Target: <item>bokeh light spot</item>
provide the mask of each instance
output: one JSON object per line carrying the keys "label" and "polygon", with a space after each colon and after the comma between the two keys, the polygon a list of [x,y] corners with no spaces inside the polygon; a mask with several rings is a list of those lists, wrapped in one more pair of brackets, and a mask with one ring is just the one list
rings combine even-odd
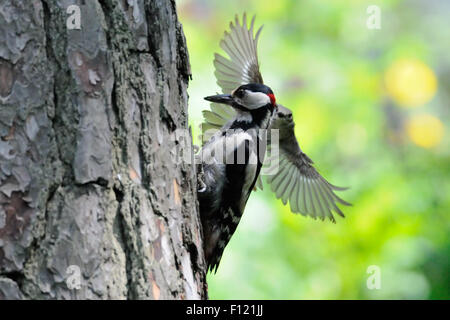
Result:
{"label": "bokeh light spot", "polygon": [[387,92],[399,105],[406,107],[415,107],[423,105],[432,99],[436,92],[437,88],[437,80],[433,71],[425,64],[422,61],[413,59],[401,59],[393,63],[388,69],[385,74],[385,84]]}
{"label": "bokeh light spot", "polygon": [[444,127],[441,121],[437,118],[431,115],[427,114],[421,114],[413,117],[408,121],[406,127],[407,133],[412,142],[419,146],[426,148],[431,148],[439,144],[443,138],[444,132]]}

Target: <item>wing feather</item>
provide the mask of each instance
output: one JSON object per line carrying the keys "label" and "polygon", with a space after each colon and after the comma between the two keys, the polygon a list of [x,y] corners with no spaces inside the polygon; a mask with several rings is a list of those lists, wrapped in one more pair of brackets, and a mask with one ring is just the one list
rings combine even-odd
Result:
{"label": "wing feather", "polygon": [[295,178],[293,190],[290,198],[289,201],[292,212],[297,213],[299,212],[297,201],[299,192],[299,188],[301,183],[299,174],[296,171],[294,178]]}
{"label": "wing feather", "polygon": [[324,187],[320,184],[318,184],[319,189],[322,195],[322,196],[328,205],[327,206],[328,211],[327,209],[328,216],[333,223],[335,223],[335,220],[333,215],[332,214],[332,210],[333,210],[340,215],[342,214],[342,212],[336,205],[333,200],[333,199]]}
{"label": "wing feather", "polygon": [[315,208],[313,199],[312,190],[310,183],[309,178],[305,178],[306,182],[307,201],[307,204],[309,204],[309,210],[312,214],[312,216],[315,220],[317,217],[317,213]]}
{"label": "wing feather", "polygon": [[273,180],[282,173],[285,171],[280,169],[282,166],[286,161],[287,160],[282,158],[279,163],[278,171],[273,174],[268,176],[267,181],[270,183],[272,183]]}
{"label": "wing feather", "polygon": [[316,201],[320,209],[321,215],[321,219],[325,221],[325,217],[328,217],[328,212],[329,212],[327,200],[323,197],[322,193],[316,182],[317,181],[312,181],[312,184],[315,190],[316,196]]}
{"label": "wing feather", "polygon": [[280,170],[279,172],[273,180],[271,185],[272,187],[272,191],[273,191],[277,194],[279,187],[283,181],[284,181],[288,174],[289,170]]}
{"label": "wing feather", "polygon": [[[289,178],[289,183],[284,193],[281,198],[284,205],[286,205],[289,199],[291,198],[296,179],[294,177],[290,179]],[[298,174],[297,173],[294,166],[293,167],[294,169],[292,173],[294,175]]]}
{"label": "wing feather", "polygon": [[222,117],[218,114],[214,112],[207,110],[203,110],[202,113],[204,118],[208,123],[222,127],[227,121],[227,120]]}
{"label": "wing feather", "polygon": [[237,76],[239,77],[235,80],[237,81],[241,80],[242,74],[241,75],[242,72],[236,64],[232,61],[227,59],[221,55],[216,53],[215,54],[215,58],[213,62],[217,72],[224,73],[226,73]]}
{"label": "wing feather", "polygon": [[[305,216],[308,211],[305,209],[306,207],[306,194],[305,189],[306,191],[305,184],[305,178],[301,174],[299,170],[297,173],[298,177],[299,175],[298,188],[297,193],[294,200],[298,209],[297,213],[298,212]],[[300,199],[300,195],[302,195],[303,193],[303,203]],[[302,208],[304,206],[303,211]]]}
{"label": "wing feather", "polygon": [[287,173],[280,184],[276,193],[277,198],[280,198],[286,194],[286,190],[291,181],[290,182],[290,177],[291,177],[295,169],[296,168],[292,165],[291,165],[286,169]]}
{"label": "wing feather", "polygon": [[263,183],[261,177],[261,175],[259,175],[256,182],[255,186],[255,190],[259,189],[263,190]]}
{"label": "wing feather", "polygon": [[[225,120],[228,121],[228,120],[236,115],[236,111],[233,109],[221,104],[216,103],[212,103],[211,106],[211,111],[217,114]],[[225,121],[224,125],[226,123]]]}
{"label": "wing feather", "polygon": [[311,195],[311,198],[312,206],[314,209],[314,214],[316,218],[321,218],[321,213],[320,208],[318,204],[317,198],[316,191],[313,184],[309,178],[308,181],[308,189]]}
{"label": "wing feather", "polygon": [[302,186],[301,192],[297,198],[296,201],[298,202],[298,206],[301,211],[301,212],[303,215],[307,215],[308,214],[307,201],[307,196],[306,198],[307,192],[306,181],[306,177],[301,175],[301,174],[299,170],[299,175],[301,176]]}
{"label": "wing feather", "polygon": [[[278,109],[272,120],[270,129],[279,129],[279,171],[283,172],[292,166],[296,169],[294,171],[288,170],[288,174],[283,175],[283,178],[289,180],[295,179],[295,182],[290,181],[280,185],[278,178],[275,188],[273,187],[274,179],[268,179],[277,198],[281,198],[284,204],[288,198],[292,212],[310,216],[315,219],[319,218],[323,220],[327,218],[334,222],[333,211],[341,216],[344,216],[337,203],[344,205],[352,205],[335,194],[335,191],[341,191],[346,189],[334,185],[330,183],[320,175],[313,165],[313,161],[301,150],[294,133],[294,129],[295,125],[292,119],[292,114],[290,110],[279,104]],[[276,177],[280,174],[279,172],[273,176]]]}

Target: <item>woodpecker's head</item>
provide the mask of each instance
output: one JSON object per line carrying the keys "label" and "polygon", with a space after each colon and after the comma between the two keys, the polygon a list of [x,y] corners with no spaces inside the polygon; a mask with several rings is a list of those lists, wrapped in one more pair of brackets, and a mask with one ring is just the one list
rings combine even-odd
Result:
{"label": "woodpecker's head", "polygon": [[294,125],[292,114],[292,111],[280,104],[277,104],[277,110],[274,114],[274,115],[272,119],[272,128],[279,129],[286,128]]}
{"label": "woodpecker's head", "polygon": [[212,96],[205,97],[206,100],[213,102],[229,105],[237,109],[250,112],[254,110],[258,110],[261,108],[267,108],[272,112],[276,107],[275,97],[272,91],[268,86],[261,84],[253,83],[242,85],[236,89],[230,94],[223,94]]}
{"label": "woodpecker's head", "polygon": [[284,139],[288,137],[294,133],[294,128],[295,124],[293,120],[292,113],[289,109],[280,104],[277,104],[277,111],[273,115],[271,119],[271,123],[270,128],[275,130],[279,130],[279,138],[280,140]]}

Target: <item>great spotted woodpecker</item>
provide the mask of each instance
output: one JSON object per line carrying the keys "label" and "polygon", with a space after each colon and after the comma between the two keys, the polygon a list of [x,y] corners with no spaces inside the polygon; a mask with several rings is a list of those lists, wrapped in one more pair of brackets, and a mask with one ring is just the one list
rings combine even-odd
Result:
{"label": "great spotted woodpecker", "polygon": [[300,148],[294,133],[294,124],[291,111],[276,102],[275,97],[271,89],[264,84],[260,73],[257,52],[257,42],[262,28],[261,26],[253,37],[254,16],[248,29],[244,13],[242,26],[236,15],[235,24],[230,23],[230,33],[226,32],[220,44],[230,59],[215,53],[214,63],[218,86],[222,87],[223,94],[205,97],[211,104],[211,111],[207,110],[203,111],[205,121],[202,126],[204,144],[198,156],[199,187],[198,194],[204,238],[204,250],[209,271],[216,271],[225,248],[237,227],[251,192],[256,185],[262,189],[262,183],[259,175],[266,152],[266,145],[270,147],[270,133],[268,145],[262,134],[267,129],[278,129],[279,147],[277,171],[268,177],[267,181],[276,195],[285,204],[289,202],[291,211],[323,220],[327,217],[335,223],[332,210],[344,217],[343,213],[336,204],[351,205],[334,194],[334,190],[346,190],[331,184],[322,177],[312,165],[312,161]]}

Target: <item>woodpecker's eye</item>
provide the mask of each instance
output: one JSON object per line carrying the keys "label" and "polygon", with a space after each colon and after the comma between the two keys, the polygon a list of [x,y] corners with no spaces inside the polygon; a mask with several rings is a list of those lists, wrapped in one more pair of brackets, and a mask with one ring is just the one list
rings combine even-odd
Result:
{"label": "woodpecker's eye", "polygon": [[244,90],[242,89],[238,89],[234,92],[234,96],[238,97],[236,98],[240,98],[242,99],[244,95]]}

